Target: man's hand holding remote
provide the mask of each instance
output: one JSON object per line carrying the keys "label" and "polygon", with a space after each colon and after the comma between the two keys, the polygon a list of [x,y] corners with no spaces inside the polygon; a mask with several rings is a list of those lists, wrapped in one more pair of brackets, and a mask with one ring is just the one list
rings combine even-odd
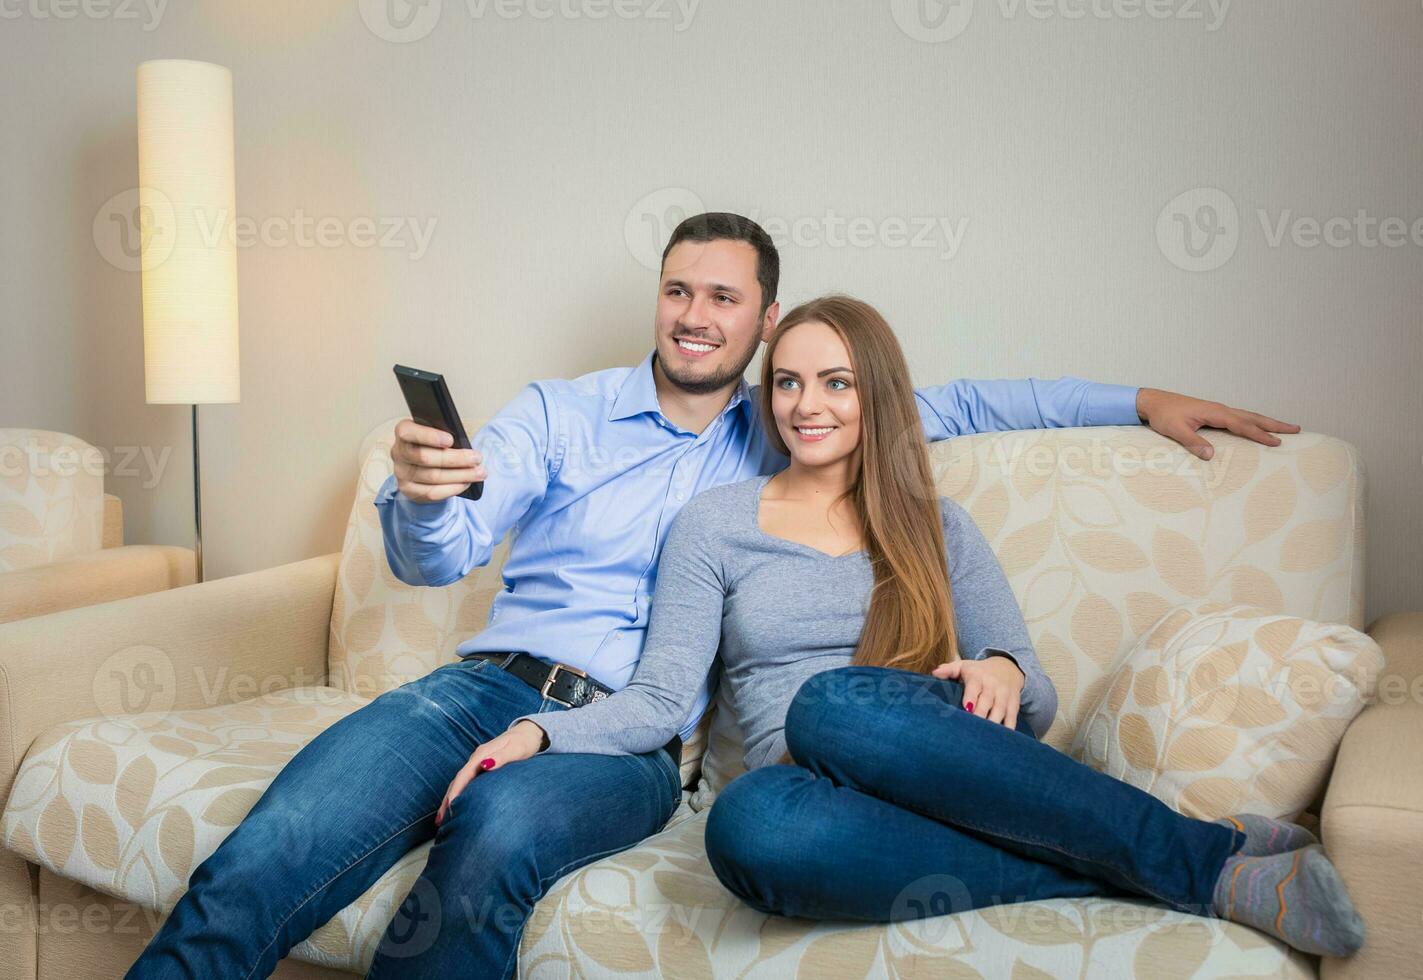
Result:
{"label": "man's hand holding remote", "polygon": [[454,437],[442,430],[417,423],[408,417],[397,423],[391,453],[398,492],[414,503],[434,503],[459,494],[472,484],[486,479],[486,472],[482,464],[482,456],[477,450],[452,448]]}

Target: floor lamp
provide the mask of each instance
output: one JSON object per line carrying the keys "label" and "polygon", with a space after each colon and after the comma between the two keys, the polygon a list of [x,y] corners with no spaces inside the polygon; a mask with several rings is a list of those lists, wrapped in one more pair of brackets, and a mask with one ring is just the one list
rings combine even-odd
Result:
{"label": "floor lamp", "polygon": [[240,395],[237,286],[234,137],[231,71],[222,66],[190,60],[159,60],[140,63],[137,73],[137,115],[139,158],[139,200],[146,402],[150,404],[190,404],[192,411],[196,581],[204,581],[203,567],[198,405],[238,402]]}

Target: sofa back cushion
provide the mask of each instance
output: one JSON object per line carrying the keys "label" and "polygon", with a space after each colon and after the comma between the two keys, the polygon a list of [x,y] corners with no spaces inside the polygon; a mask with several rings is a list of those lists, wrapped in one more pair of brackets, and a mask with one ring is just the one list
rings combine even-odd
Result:
{"label": "sofa back cushion", "polygon": [[[1059,712],[1044,741],[1067,751],[1082,719],[1102,696],[1114,665],[1163,614],[1186,601],[1215,599],[1312,620],[1363,627],[1363,475],[1356,450],[1339,440],[1309,433],[1281,437],[1284,445],[1270,449],[1224,432],[1209,432],[1216,458],[1204,462],[1144,426],[1055,429],[977,435],[936,443],[929,448],[937,489],[966,507],[995,550],[1022,608],[1038,657],[1059,691]],[[718,700],[697,803],[709,803],[726,782],[743,772],[741,736],[723,698]]]}
{"label": "sofa back cushion", "polygon": [[[1353,446],[1319,434],[1284,435],[1282,447],[1266,448],[1226,433],[1211,432],[1216,458],[1204,462],[1145,427],[1099,427],[987,434],[939,442],[929,448],[938,492],[965,505],[993,546],[1017,596],[1037,651],[1059,694],[1059,715],[1044,740],[1066,751],[1082,718],[1101,696],[1113,666],[1168,609],[1190,600],[1211,598],[1318,621],[1363,627],[1363,474]],[[457,645],[483,628],[501,580],[506,541],[489,564],[444,589],[405,585],[393,576],[386,561],[374,495],[391,471],[394,418],[373,430],[362,445],[359,481],[343,545],[329,645],[330,685],[371,698],[453,659]],[[742,770],[740,733],[723,696],[709,714],[708,797]],[[683,755],[690,764],[701,750],[697,744]]]}
{"label": "sofa back cushion", "polygon": [[74,558],[101,549],[104,526],[104,483],[105,461],[97,449],[75,436],[46,430],[13,428],[0,430],[0,573]]}
{"label": "sofa back cushion", "polygon": [[[495,595],[503,586],[500,572],[507,553],[507,542],[501,543],[489,565],[475,570],[459,582],[440,588],[408,585],[395,577],[387,563],[379,515],[373,503],[375,494],[394,470],[390,456],[396,419],[378,425],[363,441],[355,498],[347,524],[335,591],[328,651],[329,685],[365,697],[373,697],[425,675],[442,664],[455,660],[457,644],[483,630]],[[463,420],[468,432],[475,431],[468,420]]]}

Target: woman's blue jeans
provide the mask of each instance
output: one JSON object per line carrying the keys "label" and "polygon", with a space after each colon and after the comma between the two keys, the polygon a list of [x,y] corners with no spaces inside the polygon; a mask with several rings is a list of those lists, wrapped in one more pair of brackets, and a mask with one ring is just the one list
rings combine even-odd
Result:
{"label": "woman's blue jeans", "polygon": [[520,937],[532,907],[560,877],[601,857],[626,849],[662,828],[681,800],[679,767],[663,748],[642,755],[542,754],[478,774],[453,802],[438,830],[433,820],[451,780],[478,745],[502,733],[521,714],[567,709],[486,660],[462,660],[384,694],[325,730],[287,764],[241,823],[191,875],[187,892],[126,976],[133,978],[266,978],[289,950],[362,894],[408,851],[433,838],[427,866],[388,925],[367,976],[387,978],[458,977],[507,978],[514,974]]}
{"label": "woman's blue jeans", "polygon": [[1036,739],[1021,718],[1016,731],[963,711],[961,683],[896,669],[852,665],[813,675],[800,686],[787,712],[785,738],[794,765],[770,765],[753,770],[729,783],[712,805],[704,836],[712,869],[727,888],[759,911],[796,917],[887,922],[959,912],[980,907],[1062,897],[1129,895],[1150,897],[1179,910],[1211,916],[1214,886],[1227,857],[1244,843],[1244,835],[1226,826],[1183,816],[1139,789],[1084,765]]}

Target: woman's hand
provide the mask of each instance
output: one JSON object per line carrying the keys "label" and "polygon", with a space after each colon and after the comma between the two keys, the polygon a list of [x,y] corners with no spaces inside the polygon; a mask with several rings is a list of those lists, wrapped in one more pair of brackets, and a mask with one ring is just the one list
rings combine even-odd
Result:
{"label": "woman's hand", "polygon": [[931,672],[935,678],[959,680],[964,686],[963,709],[973,714],[1015,730],[1025,676],[1009,657],[990,656],[979,660],[961,659],[938,665]]}
{"label": "woman's hand", "polygon": [[501,765],[528,758],[538,753],[545,744],[546,735],[543,729],[531,721],[525,719],[518,722],[507,731],[486,743],[479,745],[452,781],[438,810],[435,821],[437,826],[442,822],[451,802],[479,772],[486,771]]}

